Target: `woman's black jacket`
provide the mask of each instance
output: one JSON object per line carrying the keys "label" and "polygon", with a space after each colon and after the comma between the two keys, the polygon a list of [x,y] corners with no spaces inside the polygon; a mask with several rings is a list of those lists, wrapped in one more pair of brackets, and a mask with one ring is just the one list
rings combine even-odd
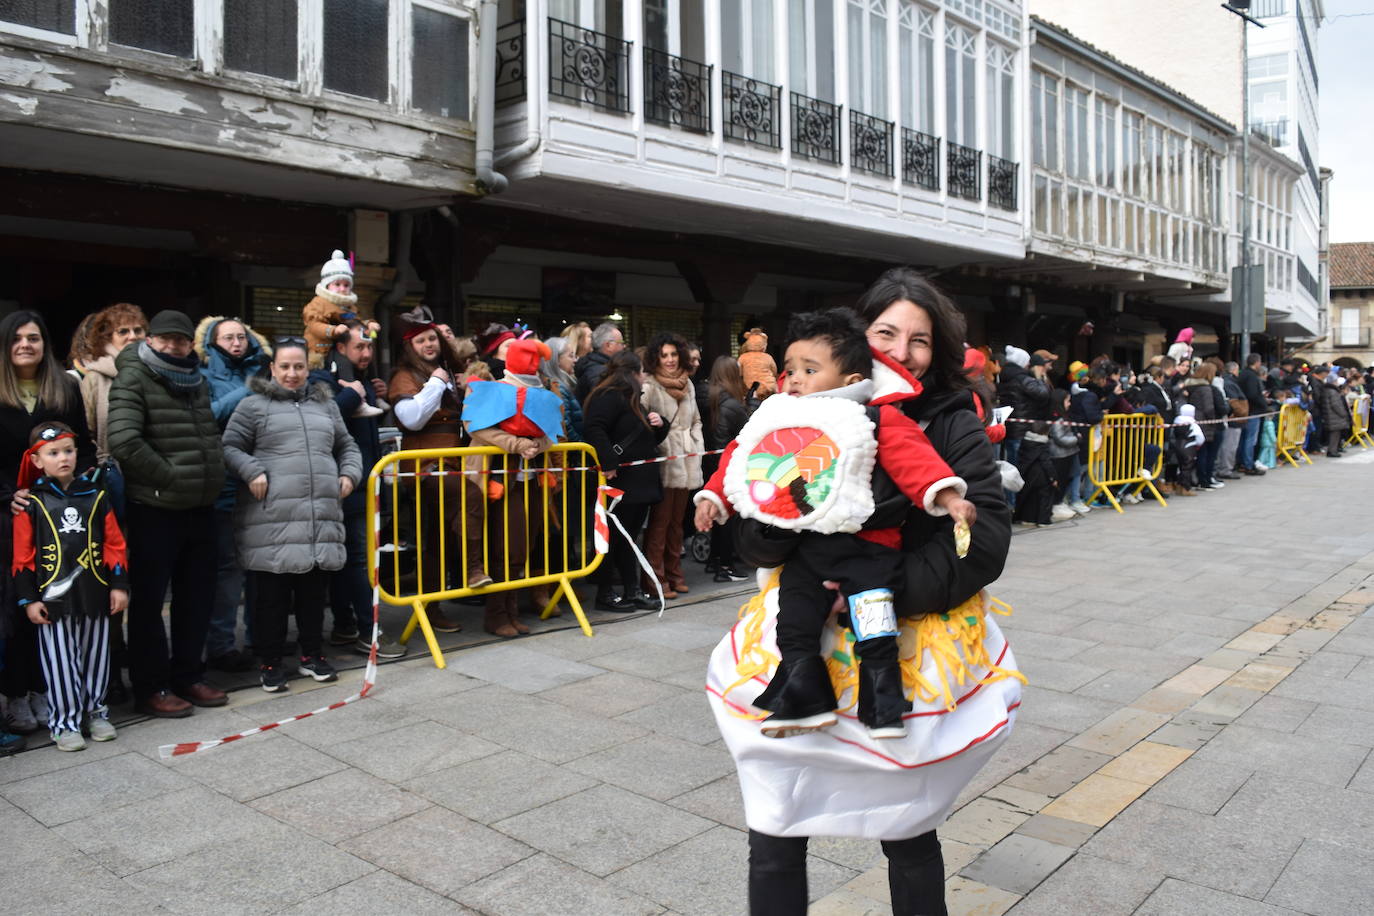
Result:
{"label": "woman's black jacket", "polygon": [[649,426],[635,415],[626,396],[620,391],[610,389],[592,394],[584,405],[583,428],[585,440],[596,451],[600,466],[605,470],[617,470],[616,476],[609,484],[625,492],[623,502],[630,504],[647,504],[659,501],[662,497],[659,466],[652,464],[629,468],[617,468],[624,462],[657,458],[657,446],[668,434],[668,423],[656,427]]}

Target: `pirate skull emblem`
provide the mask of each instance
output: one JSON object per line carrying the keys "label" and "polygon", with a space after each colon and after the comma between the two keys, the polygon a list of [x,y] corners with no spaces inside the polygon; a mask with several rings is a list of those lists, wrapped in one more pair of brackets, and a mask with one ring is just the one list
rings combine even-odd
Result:
{"label": "pirate skull emblem", "polygon": [[81,522],[80,516],[77,509],[69,506],[62,511],[62,523],[59,529],[59,533],[63,534],[74,533],[84,533],[85,529]]}

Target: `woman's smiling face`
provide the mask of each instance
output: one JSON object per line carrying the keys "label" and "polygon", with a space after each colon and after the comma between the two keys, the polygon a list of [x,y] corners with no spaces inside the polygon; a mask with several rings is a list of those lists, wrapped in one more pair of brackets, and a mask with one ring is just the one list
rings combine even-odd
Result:
{"label": "woman's smiling face", "polygon": [[932,360],[933,325],[929,314],[924,308],[908,300],[901,299],[892,303],[870,324],[867,333],[869,343],[876,350],[904,367],[916,378],[921,378],[930,367]]}

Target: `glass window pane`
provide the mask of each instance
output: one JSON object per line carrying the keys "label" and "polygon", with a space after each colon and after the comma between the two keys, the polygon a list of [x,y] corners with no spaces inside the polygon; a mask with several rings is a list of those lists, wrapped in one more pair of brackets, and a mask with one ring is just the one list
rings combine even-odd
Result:
{"label": "glass window pane", "polygon": [[469,91],[468,87],[469,57],[468,22],[464,19],[415,5],[412,9],[413,42],[411,58],[413,63],[412,106],[419,110],[441,116],[467,120],[469,116]]}
{"label": "glass window pane", "polygon": [[194,47],[193,32],[193,16],[194,0],[109,0],[109,40],[116,44],[188,58],[193,56]]}
{"label": "glass window pane", "polygon": [[324,42],[324,85],[329,89],[385,102],[389,97],[388,42],[388,0],[324,0],[323,38]]}
{"label": "glass window pane", "polygon": [[71,35],[75,35],[75,0],[0,0],[0,21],[8,22]]}
{"label": "glass window pane", "polygon": [[[647,47],[658,50],[671,52],[668,41],[668,26],[669,18],[666,0],[646,0],[643,7],[644,25],[644,42]],[[420,11],[420,7],[414,8],[417,15]]]}
{"label": "glass window pane", "polygon": [[868,96],[866,90],[867,85],[865,65],[867,61],[863,49],[863,36],[864,15],[862,7],[851,0],[847,8],[849,73],[849,88],[850,108],[867,112]]}
{"label": "glass window pane", "polygon": [[834,10],[832,0],[814,0],[814,20],[816,24],[813,51],[815,63],[816,83],[812,94],[821,100],[834,102],[835,98],[835,81],[834,68],[835,46],[835,31],[833,27]]}
{"label": "glass window pane", "polygon": [[297,38],[297,5],[276,0],[224,0],[225,65],[230,69],[256,73],[288,80],[296,80],[298,59]]}

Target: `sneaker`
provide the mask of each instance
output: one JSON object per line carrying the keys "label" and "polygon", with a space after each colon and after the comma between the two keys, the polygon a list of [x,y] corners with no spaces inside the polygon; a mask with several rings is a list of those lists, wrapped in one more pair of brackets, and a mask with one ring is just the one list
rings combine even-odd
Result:
{"label": "sneaker", "polygon": [[642,609],[633,597],[620,595],[613,593],[599,594],[594,599],[593,609],[618,613],[632,613]]}
{"label": "sneaker", "polygon": [[1125,504],[1132,505],[1140,503],[1144,500],[1142,496],[1139,492],[1134,492],[1123,495],[1120,500]]}
{"label": "sneaker", "polygon": [[5,720],[9,730],[22,734],[28,734],[37,731],[39,725],[31,707],[28,696],[26,695],[16,698],[8,698],[8,711]]}
{"label": "sneaker", "polygon": [[906,699],[899,662],[894,660],[887,662],[860,662],[857,713],[859,719],[865,726],[869,737],[875,739],[893,739],[905,737],[907,733],[903,718],[904,714],[912,710],[912,703]]}
{"label": "sneaker", "polygon": [[52,737],[59,751],[72,752],[84,750],[86,746],[84,738],[79,731],[61,731],[52,733]]}
{"label": "sneaker", "polygon": [[25,744],[25,738],[21,735],[13,733],[0,729],[0,757],[9,756],[23,749]]}
{"label": "sneaker", "polygon": [[739,573],[731,567],[727,566],[719,566],[714,574],[713,581],[718,583],[729,582],[738,582],[747,580],[749,577]]}
{"label": "sneaker", "polygon": [[1025,520],[1016,522],[1017,527],[1025,529],[1039,528],[1041,526],[1037,523],[1033,521],[1026,521]]}
{"label": "sneaker", "polygon": [[311,657],[301,657],[299,664],[300,674],[308,675],[318,682],[329,682],[336,681],[338,677],[337,672],[324,656],[315,656]]}
{"label": "sneaker", "polygon": [[1148,481],[1154,479],[1154,474],[1150,469],[1142,468],[1138,470],[1138,475],[1143,479]]}
{"label": "sneaker", "polygon": [[50,714],[50,708],[46,693],[30,692],[28,696],[29,705],[36,722],[40,724],[47,722]]}
{"label": "sneaker", "polygon": [[[408,652],[408,648],[396,641],[388,638],[383,631],[378,638],[378,647],[377,658],[382,659],[392,659],[404,657]],[[369,655],[371,650],[371,643],[368,638],[360,637],[352,644],[352,651],[364,655]]]}
{"label": "sneaker", "polygon": [[261,685],[263,690],[269,693],[280,693],[288,691],[287,677],[284,667],[279,664],[261,665]]}
{"label": "sneaker", "polygon": [[367,418],[381,416],[386,412],[382,408],[373,406],[363,402],[355,410],[351,415],[355,418]]}
{"label": "sneaker", "polygon": [[1091,511],[1091,507],[1081,501],[1079,502],[1068,504],[1071,510],[1078,516],[1085,516]]}
{"label": "sneaker", "polygon": [[467,580],[467,588],[480,588],[492,584],[494,579],[481,568],[475,568],[469,572]]}
{"label": "sneaker", "polygon": [[91,739],[97,742],[104,742],[114,740],[117,736],[115,726],[108,719],[101,716],[92,716],[89,721],[88,728]]}
{"label": "sneaker", "polygon": [[1077,517],[1077,513],[1066,504],[1060,503],[1052,506],[1052,521],[1057,522],[1066,521]]}
{"label": "sneaker", "polygon": [[360,631],[356,625],[336,625],[331,631],[329,639],[331,645],[336,646],[344,646],[349,645],[360,639]]}

